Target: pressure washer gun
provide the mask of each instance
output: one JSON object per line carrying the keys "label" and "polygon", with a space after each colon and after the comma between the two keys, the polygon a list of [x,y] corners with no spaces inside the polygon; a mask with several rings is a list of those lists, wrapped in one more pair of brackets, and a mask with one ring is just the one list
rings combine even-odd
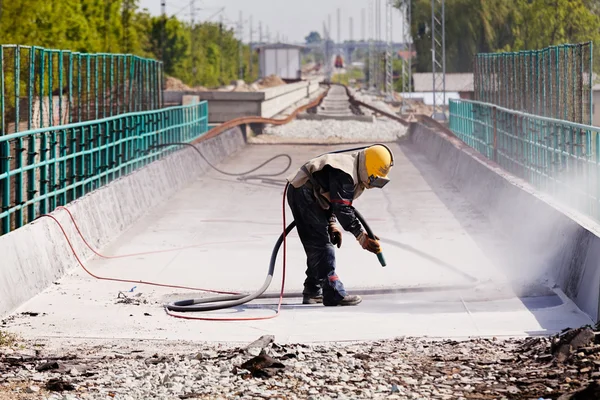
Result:
{"label": "pressure washer gun", "polygon": [[[358,211],[358,210],[354,209],[355,213],[355,214],[365,229],[365,230],[370,239],[375,239],[375,236],[369,226],[366,222],[362,216]],[[381,251],[376,254],[379,261],[382,267],[386,267],[386,262],[384,257],[382,251]]]}
{"label": "pressure washer gun", "polygon": [[377,257],[379,261],[383,268],[384,267],[386,266],[386,262],[384,257],[382,251],[380,251],[377,253]]}

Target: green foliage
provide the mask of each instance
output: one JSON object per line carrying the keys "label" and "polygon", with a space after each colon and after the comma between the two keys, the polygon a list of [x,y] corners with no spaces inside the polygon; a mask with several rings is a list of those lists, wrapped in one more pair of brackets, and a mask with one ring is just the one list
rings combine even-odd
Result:
{"label": "green foliage", "polygon": [[[173,17],[152,16],[145,10],[139,9],[139,0],[62,0],[58,1],[32,0],[0,1],[0,44],[11,44],[30,45],[91,53],[102,52],[133,54],[163,60],[166,74],[174,76],[191,86],[217,86],[238,78],[240,45],[232,30],[210,22],[197,24],[192,28],[190,24]],[[250,48],[246,44],[242,48],[242,67],[245,81],[255,80],[258,75],[258,55],[252,54],[252,67],[250,67]]]}
{"label": "green foliage", "polygon": [[341,83],[347,85],[355,85],[359,83],[365,79],[365,74],[361,68],[348,68],[346,73],[340,73],[332,75],[332,82],[337,83]]}
{"label": "green foliage", "polygon": [[[597,49],[600,45],[600,6],[598,0],[445,0],[446,52],[446,72],[467,72],[472,71],[473,56],[479,53],[540,49],[551,45],[594,41]],[[431,0],[398,0],[396,6],[405,1],[412,1],[412,21],[411,31],[417,56],[415,63],[416,70],[422,72],[431,71]],[[596,62],[594,67],[600,70],[600,63]]]}
{"label": "green foliage", "polygon": [[[407,75],[403,75],[402,64],[402,60],[398,58],[393,60],[393,74],[395,78],[394,79],[394,91],[401,92],[403,91],[403,84],[405,78],[406,80],[408,73],[406,70],[405,73]],[[409,85],[412,86],[412,83]]]}
{"label": "green foliage", "polygon": [[318,31],[311,31],[308,36],[305,37],[305,40],[306,44],[317,43],[321,42],[321,37]]}

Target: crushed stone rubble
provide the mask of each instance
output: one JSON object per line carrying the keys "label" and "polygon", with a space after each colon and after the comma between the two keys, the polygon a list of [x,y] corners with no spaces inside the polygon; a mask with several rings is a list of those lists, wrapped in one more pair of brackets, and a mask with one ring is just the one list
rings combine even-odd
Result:
{"label": "crushed stone rubble", "polygon": [[368,141],[377,140],[390,141],[394,141],[403,136],[407,133],[407,128],[397,122],[385,118],[381,118],[372,122],[325,120],[321,121],[303,120],[295,120],[287,124],[278,126],[269,126],[265,128],[263,135],[259,135],[258,138],[267,139],[265,137],[288,138],[318,139],[335,142],[337,140]]}
{"label": "crushed stone rubble", "polygon": [[438,340],[421,338],[404,338],[360,343],[298,344],[278,344],[273,336],[264,336],[249,345],[164,343],[122,342],[68,346],[68,351],[53,355],[51,348],[22,344],[18,347],[0,349],[0,399],[230,399],[353,399],[374,398],[397,399],[560,399],[600,399],[600,345],[595,332],[588,327],[565,331],[557,336],[511,339]]}

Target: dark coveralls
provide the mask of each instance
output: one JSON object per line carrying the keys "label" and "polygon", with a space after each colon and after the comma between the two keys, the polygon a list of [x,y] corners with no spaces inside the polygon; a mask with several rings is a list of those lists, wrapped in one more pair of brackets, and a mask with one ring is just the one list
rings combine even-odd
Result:
{"label": "dark coveralls", "polygon": [[342,283],[337,276],[335,271],[336,265],[334,247],[330,238],[328,229],[330,221],[338,220],[343,229],[352,233],[356,237],[362,231],[361,226],[351,206],[354,196],[354,183],[352,177],[343,171],[327,165],[322,169],[312,174],[313,178],[325,191],[330,193],[330,208],[324,211],[315,198],[310,181],[301,187],[297,189],[290,185],[288,189],[287,198],[293,215],[297,225],[297,230],[307,256],[307,277],[304,283],[303,295],[313,296],[320,294],[322,288],[323,304],[336,304],[346,296],[346,292]]}

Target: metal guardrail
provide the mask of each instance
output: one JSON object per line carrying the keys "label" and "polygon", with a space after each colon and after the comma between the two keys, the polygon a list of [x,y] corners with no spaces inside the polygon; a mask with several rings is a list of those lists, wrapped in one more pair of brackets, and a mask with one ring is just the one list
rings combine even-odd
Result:
{"label": "metal guardrail", "polygon": [[475,55],[474,66],[474,88],[475,100],[533,114],[585,124],[592,124],[593,42],[576,44],[567,44],[549,47],[539,50],[498,53],[483,53]]}
{"label": "metal guardrail", "polygon": [[37,129],[0,136],[0,235],[16,229],[46,213],[143,166],[178,148],[177,146],[151,149],[153,145],[175,142],[191,142],[208,131],[208,105],[206,101],[194,104],[141,112],[128,113],[97,120]]}
{"label": "metal guardrail", "polygon": [[92,120],[130,112],[143,111],[161,108],[163,104],[162,96],[163,66],[161,62],[127,54],[109,54],[101,53],[91,54],[44,48],[34,46],[0,45],[0,135],[45,127]]}
{"label": "metal guardrail", "polygon": [[464,142],[498,164],[510,173],[522,178],[541,190],[552,195],[569,206],[595,219],[600,219],[600,127],[593,126],[529,114],[497,106],[493,104],[466,100],[449,100],[450,115],[449,128]]}

